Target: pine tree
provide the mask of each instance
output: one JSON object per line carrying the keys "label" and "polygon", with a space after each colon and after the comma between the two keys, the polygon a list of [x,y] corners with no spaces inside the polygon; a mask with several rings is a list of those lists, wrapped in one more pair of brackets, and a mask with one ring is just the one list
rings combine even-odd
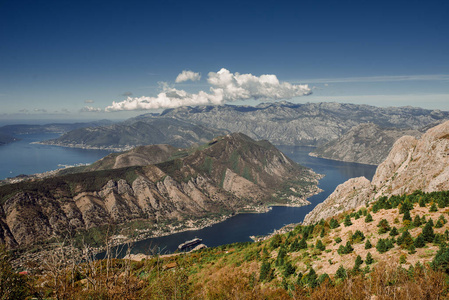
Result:
{"label": "pine tree", "polygon": [[412,225],[416,227],[418,227],[422,225],[421,221],[421,217],[420,219],[419,215],[416,215],[413,221]]}
{"label": "pine tree", "polygon": [[365,243],[365,249],[371,249],[372,247],[372,245],[369,239],[367,239],[367,241]]}
{"label": "pine tree", "polygon": [[365,262],[367,266],[368,265],[369,265],[373,263],[374,261],[374,260],[371,253],[369,251],[366,256]]}
{"label": "pine tree", "polygon": [[320,250],[320,251],[324,251],[325,249],[325,247],[321,240],[318,240],[316,244],[316,248]]}
{"label": "pine tree", "polygon": [[373,219],[370,213],[368,213],[365,218],[365,222],[368,223],[373,221]]}
{"label": "pine tree", "polygon": [[435,228],[439,228],[443,227],[444,224],[442,223],[440,219],[438,219],[435,225]]}
{"label": "pine tree", "polygon": [[429,211],[430,212],[437,212],[438,210],[437,205],[436,207],[435,201],[430,208]]}
{"label": "pine tree", "polygon": [[325,231],[324,226],[321,231],[320,236],[322,239],[325,235]]}
{"label": "pine tree", "polygon": [[433,225],[430,219],[426,224],[422,231],[422,233],[423,237],[426,242],[432,242],[434,238],[435,235],[433,229]]}
{"label": "pine tree", "polygon": [[390,230],[390,226],[387,220],[386,219],[382,219],[378,224],[377,227],[379,227],[378,233],[381,234],[388,232]]}
{"label": "pine tree", "polygon": [[347,273],[345,268],[341,265],[340,266],[337,271],[335,275],[336,278],[343,280],[347,277]]}
{"label": "pine tree", "polygon": [[419,234],[415,240],[414,239],[414,244],[415,248],[421,248],[425,246],[426,242],[423,236],[423,234]]}
{"label": "pine tree", "polygon": [[403,217],[403,221],[410,221],[411,223],[412,219],[410,213],[409,209],[408,211],[407,209],[404,213]]}
{"label": "pine tree", "polygon": [[332,218],[330,221],[329,225],[331,229],[334,229],[339,227],[340,226],[338,221],[336,219]]}
{"label": "pine tree", "polygon": [[405,230],[399,238],[398,236],[397,243],[397,244],[403,248],[407,249],[410,245],[414,243],[413,239],[409,231],[407,230]]}
{"label": "pine tree", "polygon": [[354,266],[352,270],[353,273],[358,273],[360,271],[360,267],[363,262],[363,261],[360,256],[359,254],[356,258]]}
{"label": "pine tree", "polygon": [[395,236],[399,235],[399,233],[396,227],[393,226],[389,234],[391,236]]}
{"label": "pine tree", "polygon": [[384,239],[379,239],[376,245],[376,248],[379,253],[383,253],[387,251],[388,251],[388,249],[386,243]]}
{"label": "pine tree", "polygon": [[353,223],[352,224],[351,219],[349,215],[346,215],[344,222],[345,227],[348,227],[352,225]]}
{"label": "pine tree", "polygon": [[424,199],[421,197],[419,201],[419,206],[422,207],[426,207],[426,203]]}
{"label": "pine tree", "polygon": [[306,276],[307,283],[311,288],[315,288],[318,284],[318,277],[314,269],[312,267],[309,272]]}
{"label": "pine tree", "polygon": [[270,275],[272,272],[270,263],[267,261],[263,261],[262,263],[259,277],[260,281],[271,281]]}
{"label": "pine tree", "polygon": [[439,270],[444,272],[449,275],[449,247],[446,245],[440,245],[440,249],[439,250],[435,256],[432,262],[432,266],[434,270]]}
{"label": "pine tree", "polygon": [[284,266],[284,270],[283,274],[285,278],[287,278],[291,275],[295,273],[295,267],[290,263],[292,262],[287,262]]}
{"label": "pine tree", "polygon": [[299,250],[303,249],[307,249],[307,243],[305,238],[302,238],[299,243],[298,248]]}
{"label": "pine tree", "polygon": [[280,266],[284,265],[284,260],[287,254],[287,253],[284,248],[285,247],[280,247],[275,264],[277,265],[275,266]]}

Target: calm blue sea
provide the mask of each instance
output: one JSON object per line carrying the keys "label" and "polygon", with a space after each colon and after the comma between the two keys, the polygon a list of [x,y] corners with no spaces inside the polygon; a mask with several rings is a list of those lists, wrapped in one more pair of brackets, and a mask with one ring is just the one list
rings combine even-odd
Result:
{"label": "calm blue sea", "polygon": [[110,152],[102,150],[90,150],[70,148],[36,144],[32,144],[32,142],[41,141],[58,137],[59,134],[46,133],[44,134],[38,134],[16,135],[22,140],[15,142],[0,146],[0,180],[9,177],[14,177],[21,174],[26,174],[26,175],[44,172],[57,169],[62,165],[73,165],[81,163],[92,163],[110,153]]}

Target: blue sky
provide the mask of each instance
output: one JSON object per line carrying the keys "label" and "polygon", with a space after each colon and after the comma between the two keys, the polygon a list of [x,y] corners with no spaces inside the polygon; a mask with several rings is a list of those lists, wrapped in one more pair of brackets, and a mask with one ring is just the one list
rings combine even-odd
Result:
{"label": "blue sky", "polygon": [[[417,106],[434,109],[449,110],[449,1],[158,1],[42,1],[0,0],[0,120],[51,119],[121,119],[147,112],[141,104],[154,101],[189,100],[170,105],[194,104],[201,92],[207,95],[201,99],[218,103],[255,105],[261,101],[276,101],[284,98],[297,103],[329,101],[361,103],[383,106]],[[227,70],[234,83],[242,79],[241,74],[253,74],[244,84],[227,86],[222,97],[217,100],[217,91],[210,90],[224,88],[223,80],[211,84],[211,78],[219,76],[222,69]],[[202,77],[176,83],[177,76],[184,70],[189,70]],[[279,82],[269,91],[260,90],[273,82],[273,78],[261,79],[263,74],[273,74]],[[298,86],[307,83],[310,93]],[[165,104],[150,106],[162,109]],[[120,104],[106,111],[115,102]],[[130,110],[133,103],[139,110]]]}

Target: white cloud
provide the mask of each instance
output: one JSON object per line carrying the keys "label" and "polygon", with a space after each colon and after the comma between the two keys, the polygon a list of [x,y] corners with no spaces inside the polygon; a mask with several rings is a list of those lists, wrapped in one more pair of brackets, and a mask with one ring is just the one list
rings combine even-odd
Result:
{"label": "white cloud", "polygon": [[[211,86],[209,92],[201,91],[195,94],[191,94],[183,90],[179,90],[172,87],[165,83],[161,84],[162,90],[156,97],[129,97],[125,100],[120,102],[114,102],[104,110],[108,111],[137,110],[146,110],[164,108],[174,108],[183,106],[215,104],[222,104],[233,101],[253,99],[270,100],[289,99],[300,96],[311,94],[311,89],[306,85],[296,85],[285,82],[280,82],[275,75],[262,75],[258,77],[251,74],[246,74],[232,73],[223,68],[217,72],[210,72],[208,75],[208,82]],[[178,77],[185,72],[184,70]]]}
{"label": "white cloud", "polygon": [[88,99],[89,100],[85,100],[84,103],[88,104],[89,103],[94,103],[94,100]]}
{"label": "white cloud", "polygon": [[46,109],[38,108],[40,109],[36,108],[32,111],[40,113],[45,113],[48,111]]}
{"label": "white cloud", "polygon": [[196,81],[200,80],[201,76],[200,74],[195,72],[184,70],[177,76],[177,77],[175,81],[177,83],[179,83],[190,80],[192,81]]}
{"label": "white cloud", "polygon": [[103,112],[103,109],[99,108],[95,108],[90,106],[87,106],[83,107],[81,110],[80,108],[80,112]]}

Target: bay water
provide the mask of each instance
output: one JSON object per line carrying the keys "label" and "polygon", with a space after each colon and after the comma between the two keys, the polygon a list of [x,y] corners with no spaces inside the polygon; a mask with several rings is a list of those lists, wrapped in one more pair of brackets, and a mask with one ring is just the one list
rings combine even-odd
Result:
{"label": "bay water", "polygon": [[[282,152],[296,162],[312,169],[317,173],[325,175],[318,183],[323,192],[309,198],[311,205],[299,207],[274,206],[270,212],[260,214],[250,213],[239,214],[222,222],[200,230],[187,231],[167,236],[140,241],[133,244],[131,253],[142,253],[149,254],[155,249],[161,253],[175,252],[179,244],[197,237],[202,239],[204,244],[210,247],[239,242],[251,241],[250,236],[267,235],[287,224],[301,222],[305,216],[309,212],[318,204],[325,200],[334,190],[336,186],[353,177],[364,176],[371,180],[376,168],[375,166],[335,161],[312,157],[307,154],[314,149],[310,147],[290,146],[276,146]],[[14,177],[20,174],[35,174],[57,169],[64,165],[71,165],[91,163],[111,153],[104,150],[92,150],[60,147],[56,146],[36,144],[35,142],[58,137],[60,134],[42,133],[40,134],[30,134],[18,136],[21,140],[0,147],[0,180],[9,177]]]}

